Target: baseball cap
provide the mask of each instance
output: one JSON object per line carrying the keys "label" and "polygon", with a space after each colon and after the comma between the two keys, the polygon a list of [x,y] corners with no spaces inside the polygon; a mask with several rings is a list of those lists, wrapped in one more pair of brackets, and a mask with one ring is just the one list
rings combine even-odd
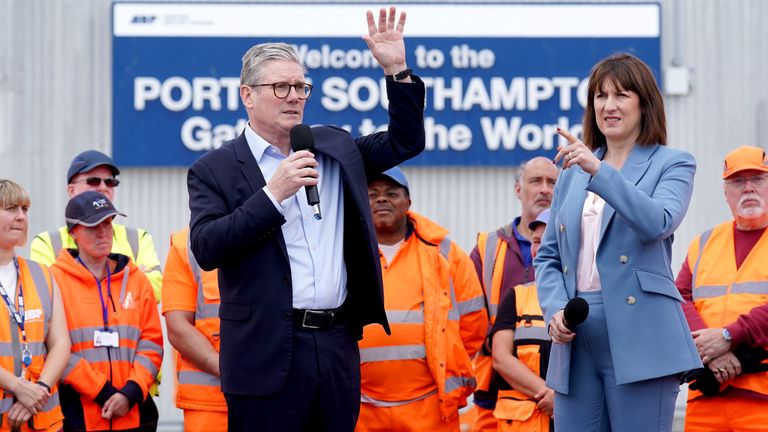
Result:
{"label": "baseball cap", "polygon": [[530,230],[534,230],[539,224],[543,224],[545,225],[548,223],[549,219],[550,209],[546,209],[542,211],[541,211],[535,220],[531,221],[528,226]]}
{"label": "baseball cap", "polygon": [[764,172],[768,172],[768,160],[765,151],[761,148],[750,146],[740,146],[725,157],[724,166],[723,179],[727,178],[741,171],[750,170],[755,170]]}
{"label": "baseball cap", "polygon": [[396,166],[382,173],[381,176],[386,177],[390,179],[407,190],[409,190],[409,187],[407,179],[402,171],[399,167]]}
{"label": "baseball cap", "polygon": [[120,172],[118,168],[110,157],[96,150],[87,150],[77,155],[72,161],[68,170],[67,177],[67,183],[71,183],[73,177],[80,173],[89,171],[98,166],[106,166],[111,170],[113,175],[118,175]]}
{"label": "baseball cap", "polygon": [[81,225],[87,227],[92,227],[98,225],[107,218],[119,215],[127,217],[124,213],[118,211],[104,194],[96,191],[86,191],[71,198],[66,207],[65,214],[66,222],[68,231],[70,231],[77,225]]}

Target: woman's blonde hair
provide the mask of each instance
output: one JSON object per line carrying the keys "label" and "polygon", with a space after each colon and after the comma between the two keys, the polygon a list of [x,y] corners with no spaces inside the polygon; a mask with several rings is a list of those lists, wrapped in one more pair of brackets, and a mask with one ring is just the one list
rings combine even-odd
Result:
{"label": "woman's blonde hair", "polygon": [[[11,180],[5,179],[0,179],[0,208],[4,209],[6,208],[18,206],[25,207],[29,207],[31,204],[31,200],[28,192],[20,185]],[[28,223],[24,231],[24,238],[23,242],[26,243],[28,226]]]}

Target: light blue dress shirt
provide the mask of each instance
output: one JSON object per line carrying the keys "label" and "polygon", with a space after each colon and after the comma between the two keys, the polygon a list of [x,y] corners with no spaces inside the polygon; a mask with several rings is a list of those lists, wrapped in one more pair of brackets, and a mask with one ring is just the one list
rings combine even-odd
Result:
{"label": "light blue dress shirt", "polygon": [[[332,309],[341,306],[347,295],[346,283],[347,277],[343,251],[344,229],[344,196],[341,178],[341,168],[338,162],[322,154],[315,153],[315,158],[318,162],[319,180],[318,188],[323,219],[317,220],[313,217],[312,207],[308,205],[304,188],[300,188],[296,194],[278,203],[265,185],[264,190],[277,209],[287,221],[281,227],[285,241],[291,269],[293,299],[292,304],[295,309]],[[267,184],[285,157],[276,146],[270,144],[251,129],[250,125],[244,129],[246,140]],[[271,271],[274,269],[262,269],[262,271]]]}

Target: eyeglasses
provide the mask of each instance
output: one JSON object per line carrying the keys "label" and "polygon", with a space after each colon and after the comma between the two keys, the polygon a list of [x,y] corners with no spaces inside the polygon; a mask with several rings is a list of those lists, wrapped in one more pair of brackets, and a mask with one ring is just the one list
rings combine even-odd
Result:
{"label": "eyeglasses", "polygon": [[106,186],[112,188],[116,187],[120,184],[120,180],[111,177],[109,178],[102,178],[93,176],[95,177],[89,177],[75,181],[72,183],[79,182],[84,182],[90,186],[94,187],[98,187],[103,181]]}
{"label": "eyeglasses", "polygon": [[746,186],[747,182],[751,182],[754,187],[761,187],[768,182],[768,175],[764,174],[760,174],[755,176],[743,177],[739,177],[725,180],[726,186],[736,189],[742,189]]}
{"label": "eyeglasses", "polygon": [[295,90],[298,98],[302,100],[308,99],[312,91],[313,85],[306,83],[301,83],[291,84],[287,82],[276,82],[278,83],[261,84],[247,85],[251,87],[272,86],[275,97],[282,99],[288,97],[291,87]]}

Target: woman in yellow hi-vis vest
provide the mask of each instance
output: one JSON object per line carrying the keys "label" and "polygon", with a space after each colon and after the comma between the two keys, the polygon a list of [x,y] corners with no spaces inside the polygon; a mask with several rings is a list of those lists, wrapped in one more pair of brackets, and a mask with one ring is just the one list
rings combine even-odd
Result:
{"label": "woman in yellow hi-vis vest", "polygon": [[69,357],[70,345],[61,298],[47,268],[33,261],[28,261],[15,255],[15,248],[26,243],[28,225],[27,214],[30,203],[29,195],[20,185],[8,180],[0,180],[0,296],[3,300],[0,309],[0,387],[4,390],[0,403],[0,431],[55,431],[61,429],[63,417],[60,407],[57,383]]}

